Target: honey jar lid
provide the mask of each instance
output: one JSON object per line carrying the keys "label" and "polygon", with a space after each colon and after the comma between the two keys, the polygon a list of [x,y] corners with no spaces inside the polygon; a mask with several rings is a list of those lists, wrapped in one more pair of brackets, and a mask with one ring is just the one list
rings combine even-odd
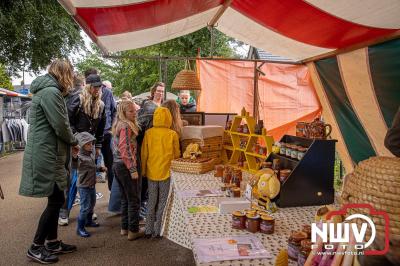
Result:
{"label": "honey jar lid", "polygon": [[246,214],[241,211],[234,211],[232,214],[232,215],[237,216],[246,216],[244,215]]}
{"label": "honey jar lid", "polygon": [[258,214],[254,213],[255,214],[251,213],[247,213],[246,216],[248,219],[259,219],[260,217]]}
{"label": "honey jar lid", "polygon": [[276,220],[274,218],[268,215],[262,215],[261,218],[262,220],[271,221]]}
{"label": "honey jar lid", "polygon": [[234,187],[230,190],[235,191],[240,191],[240,188],[238,187]]}
{"label": "honey jar lid", "polygon": [[292,238],[296,241],[300,241],[307,238],[307,233],[300,231],[293,231],[291,235],[291,239]]}

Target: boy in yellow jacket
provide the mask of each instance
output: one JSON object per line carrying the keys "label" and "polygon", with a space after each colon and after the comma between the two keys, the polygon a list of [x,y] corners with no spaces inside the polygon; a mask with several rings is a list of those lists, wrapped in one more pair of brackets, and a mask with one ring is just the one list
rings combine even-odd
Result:
{"label": "boy in yellow jacket", "polygon": [[148,209],[146,218],[145,235],[148,238],[152,236],[160,238],[162,219],[169,192],[170,184],[170,166],[173,159],[180,157],[179,140],[178,134],[170,128],[172,124],[172,117],[170,112],[167,108],[159,107],[154,111],[153,122],[153,128],[148,129],[145,134],[141,150],[142,168],[142,175],[148,177],[148,186],[149,200],[147,205]]}

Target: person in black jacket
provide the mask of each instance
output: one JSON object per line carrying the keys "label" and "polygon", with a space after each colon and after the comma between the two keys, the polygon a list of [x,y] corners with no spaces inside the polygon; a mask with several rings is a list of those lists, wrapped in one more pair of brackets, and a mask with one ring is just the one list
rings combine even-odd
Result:
{"label": "person in black jacket", "polygon": [[188,90],[182,90],[181,92],[180,90],[179,96],[176,101],[179,104],[181,113],[196,112],[197,108],[195,99],[194,98],[190,96],[190,91]]}
{"label": "person in black jacket", "polygon": [[397,157],[400,157],[400,108],[399,108],[394,118],[392,123],[392,127],[388,130],[385,139],[385,143],[384,141],[385,146],[391,153]]}
{"label": "person in black jacket", "polygon": [[[101,88],[102,84],[100,76],[96,74],[90,74],[86,79],[86,84],[85,88],[81,90],[81,92],[71,96],[68,100],[67,105],[69,120],[73,133],[87,132],[93,135],[96,139],[95,145],[96,159],[100,154],[104,137],[104,131],[106,120],[104,104],[101,100]],[[68,210],[63,210],[59,213],[67,213],[66,217],[60,217],[59,222],[60,225],[68,225],[68,217],[69,211],[72,206],[71,202],[75,199],[76,194],[75,183],[72,182],[69,190],[68,201]],[[77,169],[72,168],[71,175],[75,173]]]}

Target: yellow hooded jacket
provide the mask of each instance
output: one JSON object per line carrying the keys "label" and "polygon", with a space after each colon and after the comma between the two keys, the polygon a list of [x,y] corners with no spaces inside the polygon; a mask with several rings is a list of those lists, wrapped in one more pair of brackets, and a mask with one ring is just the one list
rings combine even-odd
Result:
{"label": "yellow hooded jacket", "polygon": [[172,160],[180,157],[179,140],[178,134],[170,128],[172,124],[172,117],[170,112],[167,108],[159,107],[154,111],[153,122],[153,127],[146,131],[141,150],[141,155],[142,175],[153,181],[162,181],[168,179],[170,176],[170,168]]}

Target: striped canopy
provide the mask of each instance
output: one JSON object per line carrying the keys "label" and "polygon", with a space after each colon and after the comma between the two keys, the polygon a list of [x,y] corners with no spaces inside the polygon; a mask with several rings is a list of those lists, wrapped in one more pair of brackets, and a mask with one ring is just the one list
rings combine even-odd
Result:
{"label": "striped canopy", "polygon": [[230,36],[256,47],[296,61],[306,59],[340,49],[361,45],[365,46],[377,40],[399,35],[400,23],[400,0],[394,0],[283,0],[166,0],[58,0],[95,42],[106,52],[114,52],[144,47],[185,35],[205,27],[221,10],[225,3],[228,7],[217,21],[217,29]]}

